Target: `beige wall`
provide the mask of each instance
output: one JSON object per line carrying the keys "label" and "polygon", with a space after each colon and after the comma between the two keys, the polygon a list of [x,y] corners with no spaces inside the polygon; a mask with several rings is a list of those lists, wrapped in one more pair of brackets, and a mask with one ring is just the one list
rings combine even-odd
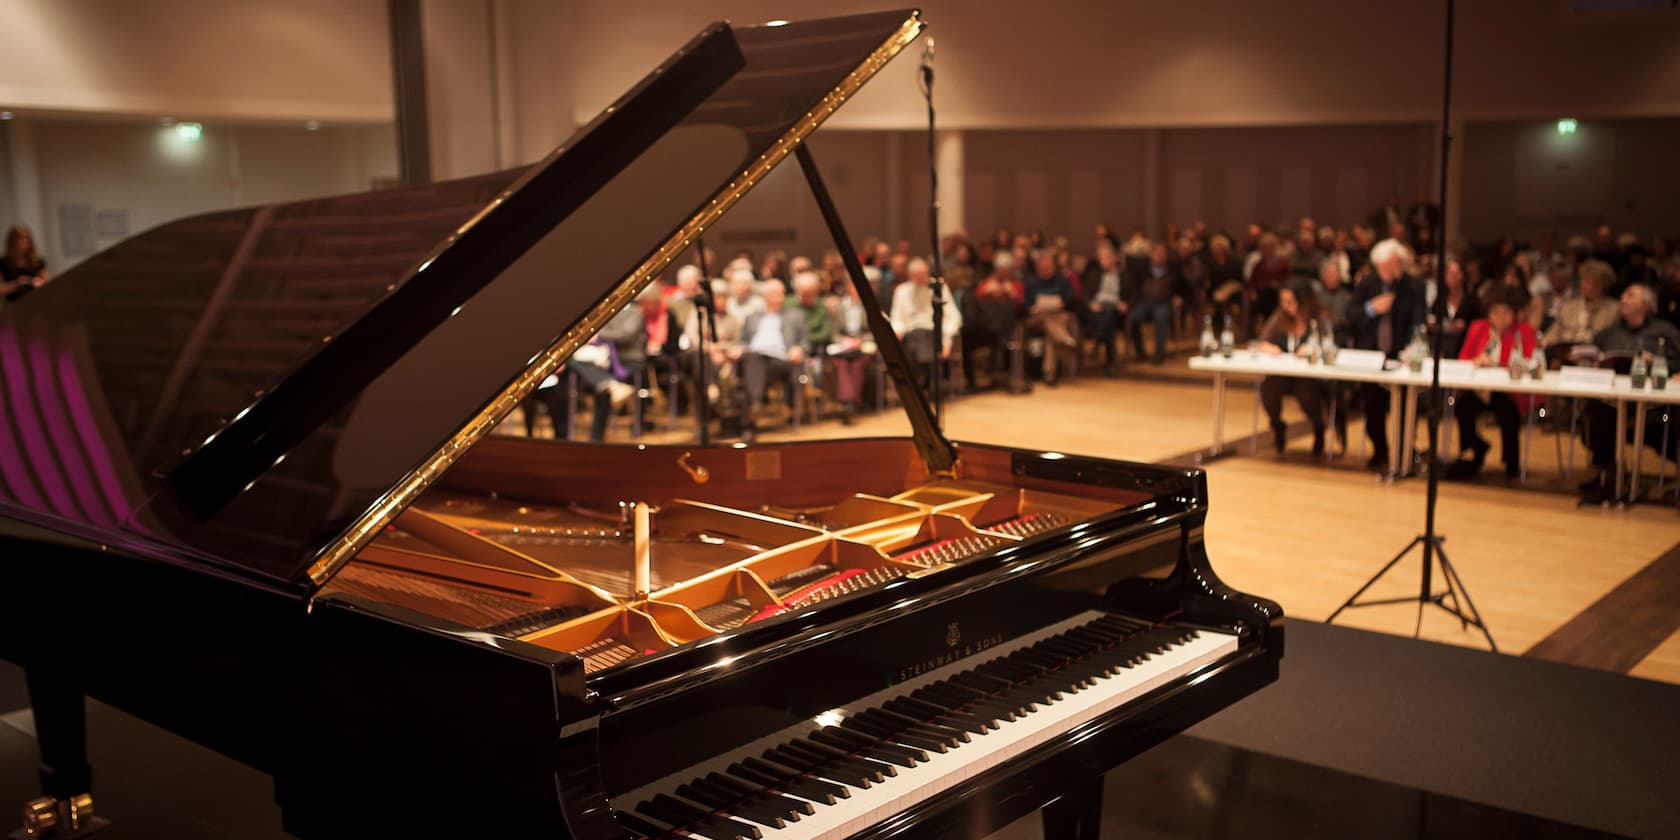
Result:
{"label": "beige wall", "polygon": [[[1093,0],[1046,0],[1028,5],[1008,0],[926,0],[922,5],[937,47],[940,118],[945,127],[971,128],[1251,125],[1425,121],[1439,118],[1442,22],[1436,4],[1385,0],[1297,0],[1285,6],[1251,0],[1199,0],[1183,3],[1122,3]],[[1457,95],[1461,116],[1488,117],[1680,113],[1680,12],[1573,15],[1564,0],[1477,0],[1459,4]],[[574,57],[577,119],[584,122],[706,22],[720,17],[743,22],[880,9],[876,0],[831,0],[822,4],[791,4],[783,0],[729,0],[700,4],[677,0],[639,0],[632,14],[617,0],[572,0],[576,27],[553,36]],[[914,82],[914,60],[898,60],[835,117],[835,126],[909,129],[924,121]]]}
{"label": "beige wall", "polygon": [[[182,142],[172,131],[147,122],[32,122],[43,219],[35,225],[50,264],[60,272],[80,260],[63,254],[57,208],[67,204],[89,204],[96,210],[126,209],[132,234],[183,216],[243,205],[271,203],[369,189],[374,178],[395,178],[394,136],[390,127],[327,128],[313,132],[297,128],[206,125],[197,143]],[[97,243],[102,249],[115,241],[101,239]]]}
{"label": "beige wall", "polygon": [[161,115],[195,119],[248,119],[348,121],[388,121],[393,117],[385,0],[146,0],[137,3],[106,0],[0,0],[0,21],[5,21],[6,39],[0,54],[0,108]]}

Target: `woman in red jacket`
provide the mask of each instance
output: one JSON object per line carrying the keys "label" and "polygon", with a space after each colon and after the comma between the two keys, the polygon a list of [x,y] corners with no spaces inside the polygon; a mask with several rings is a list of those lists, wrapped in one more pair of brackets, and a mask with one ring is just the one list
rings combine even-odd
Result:
{"label": "woman in red jacket", "polygon": [[[1524,395],[1501,393],[1484,394],[1472,391],[1461,391],[1457,399],[1456,414],[1460,432],[1461,452],[1459,459],[1447,469],[1448,478],[1471,478],[1479,472],[1491,446],[1477,432],[1477,421],[1484,410],[1492,412],[1500,425],[1503,461],[1507,478],[1518,476],[1520,460],[1520,429],[1522,417],[1528,398]],[[1524,359],[1533,354],[1537,335],[1533,326],[1516,318],[1516,313],[1526,305],[1526,292],[1514,287],[1501,287],[1488,300],[1487,317],[1471,322],[1458,358],[1473,361],[1476,366],[1506,367],[1514,350]]]}

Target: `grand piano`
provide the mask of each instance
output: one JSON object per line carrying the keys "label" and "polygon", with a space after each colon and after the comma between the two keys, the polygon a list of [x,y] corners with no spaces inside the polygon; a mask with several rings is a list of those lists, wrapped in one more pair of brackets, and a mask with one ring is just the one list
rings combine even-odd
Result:
{"label": "grand piano", "polygon": [[910,437],[728,446],[604,446],[493,435],[498,423],[773,167],[795,155],[865,301],[873,300],[806,138],[924,27],[915,11],[704,30],[545,160],[526,168],[446,183],[199,215],[148,231],[95,256],[0,316],[0,655],[24,667],[40,739],[42,795],[23,814],[34,836],[74,837],[102,826],[85,749],[84,697],[95,698],[271,775],[285,830],[301,837],[975,837],[1041,808],[1051,837],[1096,837],[1104,771],[1276,679],[1284,643],[1280,609],[1221,583],[1202,544],[1208,492],[1202,472],[946,440],[877,306],[870,324],[914,430]]}

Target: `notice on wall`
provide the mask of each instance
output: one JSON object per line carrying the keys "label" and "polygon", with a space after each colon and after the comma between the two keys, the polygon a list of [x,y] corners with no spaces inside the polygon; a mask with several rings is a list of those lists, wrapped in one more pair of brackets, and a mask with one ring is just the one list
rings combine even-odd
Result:
{"label": "notice on wall", "polygon": [[127,209],[99,209],[94,216],[94,228],[96,236],[101,239],[118,239],[127,237],[129,233],[129,215]]}
{"label": "notice on wall", "polygon": [[93,254],[97,249],[94,226],[94,211],[91,204],[80,203],[58,205],[58,229],[61,241],[61,250],[65,257],[81,257]]}

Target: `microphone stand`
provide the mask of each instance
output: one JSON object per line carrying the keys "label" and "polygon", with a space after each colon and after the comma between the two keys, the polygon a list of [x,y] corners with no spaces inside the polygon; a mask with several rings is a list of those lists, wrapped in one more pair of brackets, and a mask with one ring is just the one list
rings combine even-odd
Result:
{"label": "microphone stand", "polygon": [[935,112],[933,100],[933,40],[931,36],[925,44],[920,71],[920,88],[927,105],[928,124],[927,139],[930,182],[929,231],[932,247],[932,278],[930,284],[932,298],[933,356],[930,366],[929,384],[931,391],[934,424],[936,428],[942,427],[943,389],[942,385],[944,336],[944,283],[939,226],[938,178],[935,142]]}
{"label": "microphone stand", "polygon": [[697,260],[702,274],[700,290],[694,301],[696,309],[697,327],[696,413],[698,424],[698,444],[704,446],[709,444],[710,401],[707,371],[709,359],[707,347],[708,337],[715,344],[717,340],[714,305],[709,268],[706,259],[703,238],[696,237]]}
{"label": "microphone stand", "polygon": [[[1490,631],[1444,549],[1445,535],[1438,533],[1436,526],[1439,480],[1442,467],[1438,446],[1441,400],[1440,373],[1444,334],[1441,324],[1437,324],[1433,334],[1431,379],[1428,393],[1432,407],[1428,414],[1428,436],[1431,460],[1426,480],[1425,529],[1329,616],[1325,623],[1332,623],[1341,613],[1350,608],[1402,603],[1417,603],[1417,617],[1413,637],[1420,636],[1424,607],[1431,604],[1459,619],[1463,630],[1474,627],[1481,631],[1492,652],[1499,651]],[[1452,138],[1450,130],[1454,20],[1454,0],[1446,0],[1445,49],[1440,148],[1441,159],[1438,201],[1444,226],[1446,215],[1449,156]],[[1416,595],[1361,601],[1360,597],[1410,553],[1415,548],[1421,548],[1421,585]],[[1446,236],[1437,234],[1436,270],[1443,293],[1446,268]],[[1435,563],[1439,564],[1445,591],[1435,591],[1432,575]]]}

